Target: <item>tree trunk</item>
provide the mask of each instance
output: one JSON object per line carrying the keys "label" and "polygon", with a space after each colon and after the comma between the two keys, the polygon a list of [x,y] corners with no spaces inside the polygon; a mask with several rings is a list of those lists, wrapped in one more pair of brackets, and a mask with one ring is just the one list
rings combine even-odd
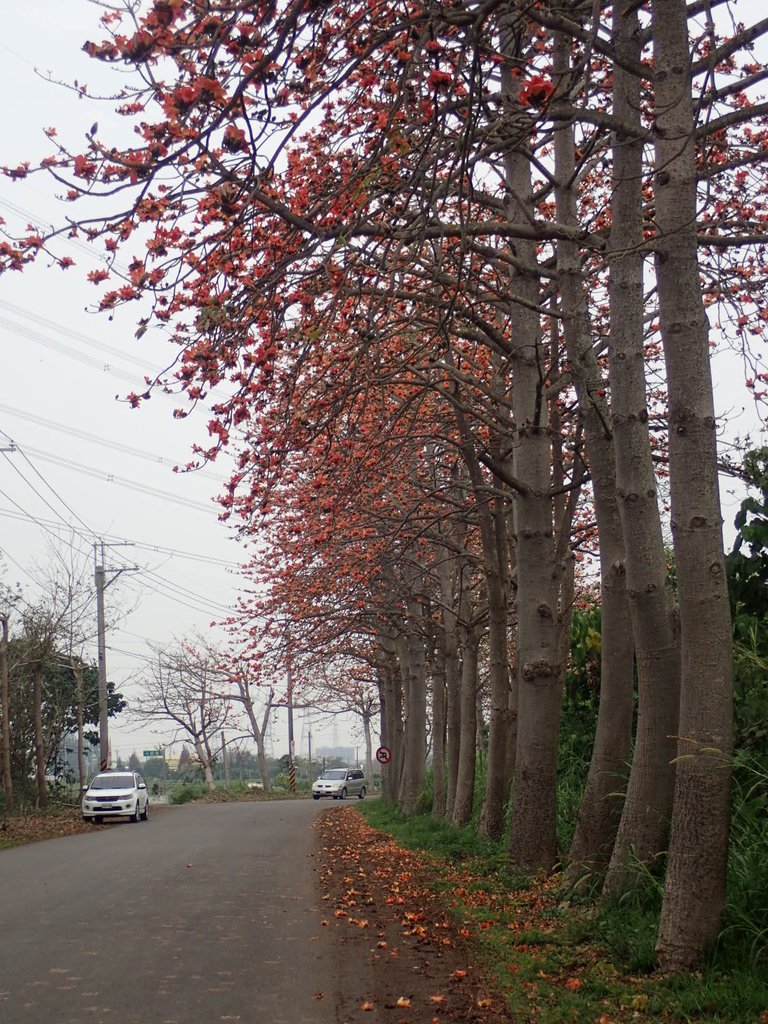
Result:
{"label": "tree trunk", "polygon": [[215,783],[211,766],[212,761],[212,757],[207,740],[205,741],[195,737],[193,742],[197,756],[203,768],[206,785],[209,791],[215,790]]}
{"label": "tree trunk", "polygon": [[[458,774],[461,728],[460,687],[460,668],[458,650],[458,632],[457,617],[453,604],[453,578],[456,573],[449,573],[450,585],[442,588],[444,604],[442,615],[445,659],[446,683],[446,794],[445,819],[450,820],[453,814]],[[445,601],[451,601],[450,608],[445,605]]]}
{"label": "tree trunk", "polygon": [[406,638],[407,662],[404,682],[405,704],[405,720],[403,754],[403,767],[398,796],[398,800],[401,811],[406,817],[415,815],[424,788],[426,761],[426,671],[422,623],[422,610],[418,601],[411,597],[408,601],[408,634]]}
{"label": "tree trunk", "polygon": [[[490,694],[489,730],[485,793],[479,828],[480,833],[489,838],[499,838],[502,834],[511,781],[507,771],[508,730],[509,724],[508,627],[509,565],[506,510],[500,506],[501,500],[494,495],[481,470],[475,447],[475,441],[463,414],[457,410],[457,418],[462,441],[461,450],[474,495],[483,558],[482,563],[488,603],[488,671]],[[496,393],[501,390],[498,380],[500,373],[494,373]],[[498,450],[502,447],[497,440],[494,445]]]}
{"label": "tree trunk", "polygon": [[439,628],[435,651],[435,662],[431,678],[432,738],[432,760],[433,792],[432,815],[437,820],[444,820],[447,800],[446,789],[445,755],[446,749],[446,661],[443,630]]}
{"label": "tree trunk", "polygon": [[[617,895],[642,879],[638,866],[650,866],[666,850],[674,781],[674,739],[677,729],[679,686],[679,651],[672,609],[648,425],[644,348],[643,259],[643,143],[616,133],[613,139],[613,168],[612,228],[609,243],[609,286],[611,338],[609,360],[619,503],[626,545],[627,588],[635,643],[638,685],[638,719],[634,753],[622,817],[604,888],[605,895]],[[617,52],[633,62],[641,59],[640,24],[633,0],[622,0],[614,15],[614,38]],[[640,126],[641,88],[636,76],[616,66],[614,77],[614,115],[626,122]]]}
{"label": "tree trunk", "polygon": [[37,801],[38,806],[44,810],[48,804],[48,797],[46,777],[46,765],[45,748],[42,723],[42,702],[43,674],[42,665],[38,663],[33,666],[33,708]]}
{"label": "tree trunk", "polygon": [[[556,769],[562,677],[558,645],[558,604],[555,565],[550,472],[551,456],[545,387],[547,358],[542,346],[538,313],[540,278],[534,269],[513,274],[510,283],[509,341],[513,363],[512,409],[515,424],[513,472],[526,489],[514,493],[514,510],[518,588],[517,599],[519,630],[519,687],[518,733],[512,823],[509,844],[509,856],[518,867],[532,873],[551,870],[557,859],[556,836]],[[530,161],[520,142],[504,159],[507,194],[507,218],[516,223],[533,215],[533,202]],[[503,66],[502,77],[507,111],[516,109],[519,79],[511,74],[511,65]],[[525,267],[535,268],[538,262],[534,243],[516,240],[513,249]]]}
{"label": "tree trunk", "polygon": [[400,661],[397,655],[398,643],[390,636],[380,632],[379,639],[379,646],[384,655],[384,663],[379,669],[381,714],[381,743],[391,751],[391,761],[382,768],[382,786],[384,801],[393,807],[396,803],[401,772],[403,739],[401,674]]}
{"label": "tree trunk", "polygon": [[462,522],[451,531],[450,541],[436,569],[441,597],[440,616],[445,664],[446,694],[446,747],[445,751],[446,785],[445,820],[450,822],[453,812],[459,767],[459,760],[461,737],[461,670],[459,654],[459,609],[464,599],[462,583],[462,559],[460,555],[451,553],[451,548],[457,552],[464,548],[467,526],[466,522]]}
{"label": "tree trunk", "polygon": [[362,715],[362,719],[365,751],[365,773],[369,789],[373,786],[373,754],[372,731],[371,727],[373,714],[370,709]]}
{"label": "tree trunk", "polygon": [[477,747],[477,716],[478,657],[476,628],[462,615],[461,632],[462,662],[461,674],[460,719],[461,724],[458,769],[455,797],[451,822],[456,827],[466,826],[471,820],[473,811]]}
{"label": "tree trunk", "polygon": [[[601,681],[598,719],[589,772],[572,843],[566,882],[572,885],[581,874],[601,869],[608,863],[620,817],[620,804],[614,796],[619,781],[624,777],[630,750],[633,709],[633,648],[625,581],[624,542],[616,495],[615,463],[605,383],[595,352],[578,244],[561,240],[556,244],[560,303],[567,356],[579,404],[592,483],[594,512],[599,537],[601,600]],[[554,140],[557,221],[575,228],[579,223],[574,185],[577,179],[573,127],[567,120],[557,125]],[[568,81],[571,70],[567,38],[557,35],[554,68],[556,81]],[[566,642],[571,631],[562,629]],[[568,613],[565,625],[569,626],[571,617]]]}
{"label": "tree trunk", "polygon": [[509,698],[510,688],[508,675],[507,634],[507,591],[498,570],[486,577],[488,600],[488,629],[490,704],[486,782],[479,832],[487,838],[495,839],[502,836],[511,780],[508,771]]}
{"label": "tree trunk", "polygon": [[2,754],[1,762],[3,786],[6,810],[11,810],[14,804],[13,785],[11,769],[10,722],[9,689],[8,642],[8,615],[3,613],[0,616],[0,626],[2,630],[0,642],[0,748]]}
{"label": "tree trunk", "polygon": [[248,683],[244,681],[237,681],[241,694],[241,702],[246,712],[250,727],[251,735],[256,745],[257,757],[263,789],[265,793],[271,792],[271,782],[266,758],[265,745],[265,726],[268,721],[268,717],[271,707],[274,693],[271,689],[264,715],[263,721],[264,725],[260,726],[256,717],[255,710]]}
{"label": "tree trunk", "polygon": [[84,746],[85,693],[84,689],[83,666],[81,660],[73,658],[71,662],[71,668],[75,678],[76,688],[76,700],[75,705],[76,717],[78,778],[79,782],[78,803],[82,798],[83,790],[87,783],[87,777]]}
{"label": "tree trunk", "polygon": [[519,702],[519,675],[517,658],[515,658],[510,671],[510,685],[508,709],[509,721],[509,726],[507,734],[507,749],[506,753],[507,773],[510,780],[514,780],[514,775],[517,751],[518,708]]}
{"label": "tree trunk", "polygon": [[686,0],[652,0],[652,16],[656,118],[655,146],[656,230],[655,264],[658,287],[660,324],[669,398],[669,440],[671,519],[679,593],[681,637],[681,688],[678,754],[669,856],[658,944],[659,967],[666,970],[688,970],[697,966],[719,930],[724,909],[729,824],[732,736],[732,634],[722,538],[717,467],[716,426],[711,376],[708,322],[702,298],[696,240],[696,165]]}

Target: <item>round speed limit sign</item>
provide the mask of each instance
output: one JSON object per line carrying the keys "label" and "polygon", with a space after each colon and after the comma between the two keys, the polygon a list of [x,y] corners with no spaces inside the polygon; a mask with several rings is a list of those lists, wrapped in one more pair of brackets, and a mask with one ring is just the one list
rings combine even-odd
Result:
{"label": "round speed limit sign", "polygon": [[392,756],[391,750],[385,746],[381,746],[376,752],[376,758],[379,763],[383,765],[386,765],[390,763]]}

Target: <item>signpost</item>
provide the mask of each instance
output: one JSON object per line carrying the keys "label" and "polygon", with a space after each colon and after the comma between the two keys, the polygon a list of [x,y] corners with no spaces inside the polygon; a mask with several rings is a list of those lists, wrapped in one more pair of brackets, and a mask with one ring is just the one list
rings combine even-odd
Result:
{"label": "signpost", "polygon": [[156,749],[158,750],[143,750],[143,758],[161,758],[164,756],[162,750]]}
{"label": "signpost", "polygon": [[379,763],[383,765],[386,765],[390,763],[392,756],[391,750],[385,746],[380,746],[376,752],[376,758]]}

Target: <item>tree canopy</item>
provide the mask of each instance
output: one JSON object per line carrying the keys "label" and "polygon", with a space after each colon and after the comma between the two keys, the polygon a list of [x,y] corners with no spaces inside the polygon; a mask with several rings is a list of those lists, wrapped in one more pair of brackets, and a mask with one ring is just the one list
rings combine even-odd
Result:
{"label": "tree canopy", "polygon": [[[524,871],[550,871],[558,862],[555,789],[558,726],[573,606],[599,558],[602,642],[600,714],[575,863],[579,871],[605,869],[615,890],[630,885],[629,859],[652,863],[672,835],[659,956],[666,967],[692,966],[716,933],[723,904],[731,742],[731,638],[719,506],[710,337],[741,352],[755,399],[763,399],[768,378],[753,342],[766,332],[766,105],[759,92],[768,72],[754,54],[768,22],[738,23],[725,2],[518,3],[190,0],[127,1],[105,10],[87,54],[124,72],[113,104],[133,134],[110,138],[94,123],[80,152],[49,129],[50,157],[4,169],[12,179],[49,175],[66,205],[59,228],[6,234],[0,246],[0,271],[18,270],[41,258],[71,269],[67,241],[84,240],[102,262],[88,273],[103,311],[136,302],[138,336],[162,328],[176,345],[172,359],[128,399],[137,407],[158,387],[179,396],[175,416],[200,415],[207,425],[189,465],[231,455],[232,476],[220,499],[222,514],[251,546],[240,606],[227,623],[260,682],[278,654],[309,690],[318,665],[340,667],[353,700],[361,679],[377,679],[383,737],[395,750],[388,795],[412,814],[422,794],[428,741],[438,762],[437,813],[460,818],[471,805],[478,714],[487,715],[488,761],[480,828],[500,836],[512,791],[509,855]],[[641,711],[621,827],[607,790],[630,756],[635,659]],[[668,516],[675,549],[678,594],[667,587],[661,516]],[[713,881],[711,904],[684,915],[699,867]],[[658,489],[669,480],[669,506]]]}

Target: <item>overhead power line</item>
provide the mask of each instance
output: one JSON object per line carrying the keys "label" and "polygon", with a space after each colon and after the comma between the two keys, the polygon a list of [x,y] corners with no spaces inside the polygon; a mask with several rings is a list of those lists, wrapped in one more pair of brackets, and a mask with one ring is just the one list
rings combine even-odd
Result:
{"label": "overhead power line", "polygon": [[58,352],[82,364],[98,370],[107,374],[111,377],[123,381],[133,388],[142,388],[146,386],[142,378],[135,374],[130,374],[114,367],[102,359],[80,352],[64,343],[46,337],[38,332],[1,317],[0,318],[0,327],[26,338],[54,351]]}
{"label": "overhead power line", "polygon": [[[82,430],[62,424],[0,402],[0,412],[49,428],[58,432],[62,432],[100,446],[104,447],[172,469],[176,466],[182,464],[180,460],[171,460],[158,455],[98,436],[91,432]],[[228,479],[222,475],[211,473],[207,465],[198,470],[193,471],[222,484]],[[0,431],[9,437],[8,432]]]}
{"label": "overhead power line", "polygon": [[[92,535],[93,532],[86,522],[81,518],[61,496],[31,461],[22,447],[14,442],[15,450],[24,460],[43,484],[74,519],[79,522],[86,532],[86,535]],[[5,456],[15,471],[52,512],[56,515],[60,515],[40,493],[33,484],[26,479],[14,460],[9,459]],[[8,434],[0,430],[0,434],[11,440]]]}
{"label": "overhead power line", "polygon": [[[201,597],[197,600],[186,600],[172,590],[152,585],[151,581],[142,578],[137,587],[140,593],[146,590],[160,598],[172,602],[174,607],[180,606],[213,619],[219,619],[231,614],[232,610],[229,606],[220,605],[216,607],[210,604],[205,604],[206,599]],[[126,586],[131,589],[130,581]]]}
{"label": "overhead power line", "polygon": [[[39,213],[34,213],[3,197],[0,201],[0,208],[23,220],[25,224],[29,224],[45,232],[53,230],[55,226],[53,222],[45,218],[41,218]],[[79,238],[66,238],[67,250],[75,249],[87,256],[89,260],[105,267],[109,262],[106,253],[101,253],[91,244],[85,242]],[[128,267],[119,261],[115,261],[109,264],[120,274],[124,276],[128,275]]]}
{"label": "overhead power line", "polygon": [[[144,566],[129,566],[136,569],[144,576],[148,576],[149,580],[143,580],[139,592],[143,589],[195,611],[213,617],[218,617],[231,611],[231,606],[218,602],[170,581]],[[0,495],[13,504],[23,513],[23,517],[33,522],[56,540],[61,541],[60,535],[40,520],[28,513],[12,498],[0,489]],[[31,574],[4,548],[0,548],[0,555],[18,567],[32,582],[36,582]],[[90,558],[90,553],[78,547],[71,541],[66,541],[68,546],[86,559]],[[197,603],[192,604],[186,597]]]}
{"label": "overhead power line", "polygon": [[[132,364],[141,370],[143,374],[153,376],[155,372],[147,361],[123,349],[110,346],[104,342],[44,317],[37,313],[0,298],[0,307],[53,333],[57,336],[64,335],[92,349],[102,357],[106,354],[118,360]],[[6,323],[11,323],[13,327],[18,326],[9,321],[2,321]],[[40,338],[46,337],[39,334]]]}
{"label": "overhead power line", "polygon": [[58,456],[53,456],[40,450],[27,446],[26,451],[46,462],[79,472],[106,483],[111,483],[171,502],[193,510],[213,515],[217,514],[216,509],[201,502],[178,495],[174,495],[160,489],[101,470],[97,470],[68,459]]}
{"label": "overhead power line", "polygon": [[[46,525],[25,509],[9,495],[4,491],[0,489],[0,495],[16,507],[23,516],[29,519],[33,522],[46,533],[56,540],[60,541],[60,534],[54,529]],[[72,550],[84,557],[88,557],[86,553],[82,548],[78,548],[73,542],[69,541],[67,543]],[[72,527],[62,521],[56,524],[57,527],[63,526],[68,529],[72,530]],[[82,539],[82,535],[75,530],[75,535]]]}
{"label": "overhead power line", "polygon": [[[228,568],[239,568],[241,563],[233,560],[219,559],[214,557],[156,544],[133,540],[127,537],[108,534],[97,534],[108,543],[129,541],[136,548],[150,552]],[[37,525],[51,527],[63,525],[58,521],[46,520],[27,513],[22,514],[9,509],[0,507],[0,517],[33,522]],[[91,540],[96,536],[95,532],[90,538]]]}
{"label": "overhead power line", "polygon": [[[202,610],[207,614],[213,611],[218,614],[231,612],[230,605],[218,602],[207,596],[203,596],[181,585],[168,580],[153,570],[143,566],[135,566],[137,570],[152,578],[157,586],[148,588],[162,595],[163,591],[167,591],[177,600],[181,597],[190,599],[204,606],[195,610]],[[75,530],[75,534],[85,539],[94,536],[94,532],[70,507],[58,494],[39,472],[35,470],[38,476],[70,513],[79,521],[85,532]],[[7,454],[3,453],[14,469],[54,514],[58,514],[55,510],[39,491],[26,479],[15,464],[9,459]],[[83,551],[70,542],[70,547],[83,555]]]}
{"label": "overhead power line", "polygon": [[195,610],[202,611],[206,614],[213,614],[217,615],[230,614],[232,610],[231,605],[219,602],[208,596],[201,595],[190,589],[167,579],[153,570],[140,566],[135,566],[142,576],[149,577],[149,581],[143,580],[142,585],[161,596],[168,596],[180,603],[190,600],[195,602],[197,606]]}

